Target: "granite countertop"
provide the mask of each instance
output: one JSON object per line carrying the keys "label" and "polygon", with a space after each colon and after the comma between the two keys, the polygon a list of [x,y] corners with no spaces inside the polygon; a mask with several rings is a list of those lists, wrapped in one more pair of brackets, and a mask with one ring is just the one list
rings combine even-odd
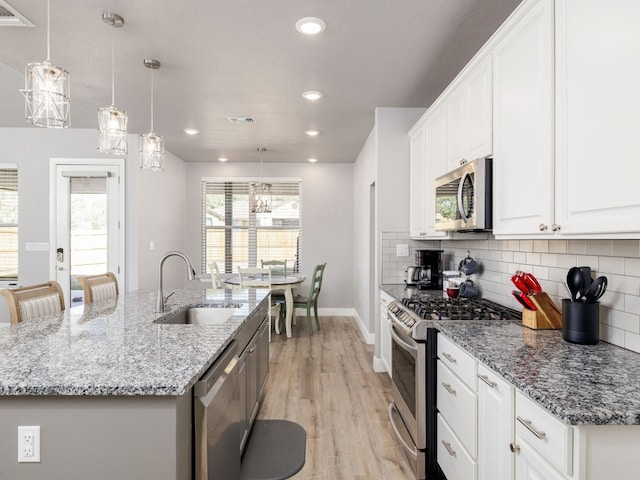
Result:
{"label": "granite countertop", "polygon": [[[480,361],[501,375],[513,385],[559,419],[570,425],[640,425],[640,354],[619,347],[602,341],[595,345],[579,345],[567,342],[563,339],[561,330],[533,330],[513,321],[435,321],[429,323]],[[408,296],[403,285],[379,285],[383,290],[397,299]]]}
{"label": "granite countertop", "polygon": [[633,352],[602,341],[595,345],[576,345],[563,340],[561,330],[532,330],[516,322],[493,321],[489,322],[433,322],[439,331],[503,377],[559,419],[570,425],[586,424],[601,425],[611,424],[640,425],[640,355]]}
{"label": "granite countertop", "polygon": [[[168,299],[166,313],[155,313],[156,291],[137,291],[122,295],[116,300],[110,300],[73,308],[56,315],[15,325],[0,324],[0,395],[183,395],[189,390],[231,341],[248,316],[269,293],[266,289],[233,289],[221,290],[178,290]],[[241,307],[228,321],[215,325],[167,325],[152,323],[157,319],[177,310],[195,306],[205,306],[212,303],[237,304]]]}

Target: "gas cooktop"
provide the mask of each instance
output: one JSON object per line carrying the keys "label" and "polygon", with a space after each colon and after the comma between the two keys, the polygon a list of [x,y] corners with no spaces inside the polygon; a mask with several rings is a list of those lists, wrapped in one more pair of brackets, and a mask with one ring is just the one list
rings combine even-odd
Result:
{"label": "gas cooktop", "polygon": [[422,319],[431,320],[521,320],[521,312],[512,309],[482,298],[465,298],[461,297],[449,298],[431,295],[416,295],[410,298],[404,298],[401,302],[406,308],[413,311],[416,315]]}

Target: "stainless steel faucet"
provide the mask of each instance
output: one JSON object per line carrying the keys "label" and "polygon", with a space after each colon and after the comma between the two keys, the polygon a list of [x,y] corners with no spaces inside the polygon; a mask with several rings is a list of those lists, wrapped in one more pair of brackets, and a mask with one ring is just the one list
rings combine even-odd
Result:
{"label": "stainless steel faucet", "polygon": [[195,278],[196,274],[188,257],[184,254],[180,252],[176,251],[172,251],[165,254],[161,259],[159,265],[159,286],[157,295],[156,308],[155,312],[160,313],[165,311],[165,299],[163,295],[163,266],[166,259],[172,256],[177,256],[181,258],[185,261],[187,267],[188,277],[189,280],[193,280]]}

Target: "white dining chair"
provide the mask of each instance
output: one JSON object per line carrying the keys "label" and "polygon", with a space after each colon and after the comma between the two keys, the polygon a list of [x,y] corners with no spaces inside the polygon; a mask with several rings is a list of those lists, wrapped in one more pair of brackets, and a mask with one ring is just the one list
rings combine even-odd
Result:
{"label": "white dining chair", "polygon": [[[267,288],[271,291],[272,287],[271,280],[271,268],[243,268],[238,265],[238,272],[239,276],[240,288],[251,288],[262,287]],[[281,304],[279,303],[273,303],[270,292],[269,297],[269,343],[271,340],[272,314],[276,321],[279,320]]]}
{"label": "white dining chair", "polygon": [[213,261],[208,264],[210,270],[212,285],[213,289],[220,289],[225,287],[220,276],[219,270],[217,262]]}

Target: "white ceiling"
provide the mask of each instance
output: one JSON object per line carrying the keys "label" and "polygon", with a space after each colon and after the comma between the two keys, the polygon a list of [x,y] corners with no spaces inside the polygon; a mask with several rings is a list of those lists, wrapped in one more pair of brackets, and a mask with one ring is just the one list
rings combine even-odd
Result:
{"label": "white ceiling", "polygon": [[[167,149],[186,161],[208,162],[225,155],[231,161],[257,161],[257,147],[266,147],[264,162],[300,162],[315,156],[319,162],[354,162],[373,125],[375,107],[426,107],[432,102],[517,5],[522,0],[322,0],[51,0],[51,62],[71,72],[71,127],[96,128],[96,109],[111,104],[111,38],[114,34],[116,53],[116,105],[129,112],[129,132],[148,133],[150,126],[150,70],[143,66],[143,58],[157,58],[163,65],[155,74],[155,132],[164,136]],[[25,127],[24,102],[18,88],[24,88],[24,65],[46,59],[46,0],[6,0],[8,4],[32,22],[35,28],[0,27],[0,127]],[[320,36],[305,36],[296,31],[295,22],[303,16],[320,16],[328,26]],[[101,17],[108,10],[125,17],[125,27],[116,30],[103,23]],[[233,125],[226,118],[231,115],[255,116],[255,125]],[[313,104],[300,96],[305,90],[321,90],[326,97]],[[183,127],[197,127],[202,133],[191,138],[182,132]],[[322,134],[310,139],[303,131],[314,128]]]}

